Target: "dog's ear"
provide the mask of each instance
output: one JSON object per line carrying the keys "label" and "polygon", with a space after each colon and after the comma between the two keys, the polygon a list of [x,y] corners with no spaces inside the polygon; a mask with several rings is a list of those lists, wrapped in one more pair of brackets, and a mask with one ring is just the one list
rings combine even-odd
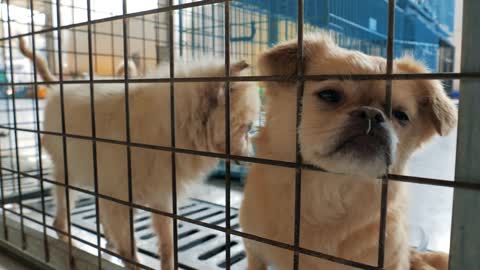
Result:
{"label": "dog's ear", "polygon": [[[290,78],[297,75],[298,69],[298,57],[299,45],[297,39],[292,39],[267,50],[259,56],[257,64],[260,76],[283,76]],[[335,42],[330,35],[329,32],[323,31],[317,31],[319,32],[305,34],[302,45],[303,47],[303,59],[301,59],[303,64],[303,69],[306,70],[309,64],[309,60],[313,57],[320,58],[327,56],[328,53],[338,48]]]}
{"label": "dog's ear", "polygon": [[236,76],[240,75],[240,73],[249,67],[249,64],[244,60],[240,60],[242,61],[235,62],[231,64],[230,70],[231,76]]}
{"label": "dog's ear", "polygon": [[441,82],[434,80],[420,80],[415,82],[420,85],[420,100],[419,105],[432,125],[438,135],[443,136],[448,135],[451,130],[456,127],[457,121],[457,110],[453,102],[446,94]]}
{"label": "dog's ear", "polygon": [[291,77],[296,75],[298,69],[297,65],[298,51],[298,43],[296,40],[292,40],[274,47],[268,50],[261,54],[258,60],[258,68],[261,75],[266,76],[277,75]]}
{"label": "dog's ear", "polygon": [[444,90],[440,82],[436,81],[434,82],[430,82],[430,86],[434,89],[430,89],[428,97],[426,101],[432,122],[437,132],[441,136],[445,136],[456,126],[457,122],[457,111],[451,99],[446,95]]}
{"label": "dog's ear", "polygon": [[131,56],[131,58],[136,67],[140,68],[141,66],[141,57],[140,52],[133,52]]}
{"label": "dog's ear", "polygon": [[[457,125],[457,111],[451,99],[446,94],[441,82],[437,80],[420,80],[416,81],[420,88],[420,106],[426,109],[429,117],[437,133],[442,136],[446,135]],[[408,55],[403,58],[396,60],[396,66],[401,73],[428,73],[429,71],[424,65]]]}

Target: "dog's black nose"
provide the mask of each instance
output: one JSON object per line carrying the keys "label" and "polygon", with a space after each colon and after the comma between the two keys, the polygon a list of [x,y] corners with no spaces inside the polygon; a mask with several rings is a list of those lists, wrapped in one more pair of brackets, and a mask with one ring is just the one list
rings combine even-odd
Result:
{"label": "dog's black nose", "polygon": [[349,114],[353,117],[366,120],[371,120],[375,123],[380,124],[380,123],[385,122],[385,117],[382,111],[378,109],[371,107],[361,107],[359,108],[354,110]]}

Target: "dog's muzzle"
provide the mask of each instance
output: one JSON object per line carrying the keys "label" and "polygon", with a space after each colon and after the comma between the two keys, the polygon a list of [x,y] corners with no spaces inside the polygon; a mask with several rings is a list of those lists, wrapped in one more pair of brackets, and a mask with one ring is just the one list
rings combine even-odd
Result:
{"label": "dog's muzzle", "polygon": [[394,143],[394,135],[388,122],[383,112],[375,108],[369,107],[361,107],[349,113],[351,117],[347,126],[340,135],[337,145],[333,153],[349,154],[356,158],[366,159],[370,158],[379,157],[379,155],[385,155],[387,163],[391,163],[391,158],[393,155],[395,150]]}

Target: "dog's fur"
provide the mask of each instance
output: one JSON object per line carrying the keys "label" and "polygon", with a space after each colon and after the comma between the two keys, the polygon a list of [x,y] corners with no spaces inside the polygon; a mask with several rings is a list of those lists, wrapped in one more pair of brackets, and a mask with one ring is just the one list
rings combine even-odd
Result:
{"label": "dog's fur", "polygon": [[[220,153],[225,153],[225,84],[221,82],[174,83],[176,147]],[[100,141],[96,142],[96,172],[94,166],[92,140],[68,137],[66,141],[67,150],[68,184],[93,189],[95,173],[98,177],[98,193],[128,202],[128,166],[126,145]],[[129,84],[130,138],[133,143],[170,147],[171,143],[170,114],[170,83]],[[172,213],[172,157],[170,152],[131,146],[131,169],[133,202]],[[95,132],[97,138],[126,142],[126,138],[124,83],[118,84],[94,84]],[[258,117],[260,101],[254,84],[246,82],[231,82],[230,87],[230,124],[231,154],[248,155],[250,147],[247,134],[252,122]],[[65,125],[66,133],[88,137],[92,136],[89,84],[77,85],[65,84],[64,91]],[[130,240],[129,210],[126,206],[104,199],[99,199],[100,218],[106,237],[122,256],[136,261],[136,256],[131,257]],[[176,191],[179,198],[183,198],[187,188],[211,171],[219,161],[215,158],[176,153]],[[224,63],[213,58],[193,63],[176,63],[175,77],[224,77]],[[158,236],[162,269],[172,269],[172,222],[170,218],[153,214],[153,226]],[[54,178],[60,183],[65,183],[64,150],[61,136],[43,135],[42,142],[54,163]],[[57,86],[51,88],[45,111],[44,130],[51,132],[62,132],[61,98]],[[67,232],[67,210],[65,189],[58,185],[55,189],[57,206],[54,228]],[[38,71],[45,81],[55,81],[44,61],[37,59]],[[231,65],[231,76],[238,76],[249,66],[242,61]],[[160,66],[152,75],[162,78],[169,78],[169,64]],[[75,203],[72,195],[70,205]]]}
{"label": "dog's fur", "polygon": [[[300,246],[309,249],[371,265],[377,265],[380,214],[381,182],[376,178],[385,173],[386,164],[391,163],[390,170],[394,173],[404,173],[405,165],[412,153],[435,134],[446,135],[456,124],[456,110],[444,92],[440,82],[432,80],[409,81],[405,80],[393,81],[393,110],[406,112],[411,120],[401,123],[397,119],[385,120],[385,95],[386,83],[382,81],[352,81],[328,80],[324,81],[306,81],[299,132],[300,150],[304,162],[331,171],[327,173],[302,169],[301,195]],[[244,232],[293,245],[294,219],[295,169],[255,164],[251,168],[247,181],[240,216],[240,223]],[[295,161],[296,84],[288,82],[266,82],[267,95],[266,124],[256,139],[256,153],[258,157],[278,160]],[[407,198],[404,184],[397,182],[389,182],[385,256],[385,267],[390,270],[408,270],[447,269],[445,254],[434,254],[439,258],[414,251],[411,264],[408,238],[407,213]],[[386,72],[386,62],[384,58],[370,56],[338,47],[325,33],[306,35],[304,42],[304,74],[380,74]],[[297,73],[297,40],[275,46],[260,56],[258,66],[261,75],[274,75],[291,76]],[[291,269],[293,262],[293,253],[287,250],[245,239],[249,270],[266,269],[266,265],[273,265],[277,270]],[[317,269],[340,270],[353,268],[300,254],[300,269]],[[412,59],[407,57],[394,61],[394,73],[424,73],[428,70]],[[327,89],[332,89],[343,94],[344,100],[337,104],[329,103],[319,97],[319,93]],[[368,127],[368,121],[363,118],[365,112],[373,112],[385,121]]]}
{"label": "dog's fur", "polygon": [[[129,69],[128,72],[128,76],[131,77],[140,77],[143,75],[144,71],[142,67],[142,63],[140,55],[138,52],[134,52],[128,60],[127,64]],[[124,75],[125,71],[124,67],[124,63],[123,62],[116,66],[115,71],[115,76],[119,77]]]}

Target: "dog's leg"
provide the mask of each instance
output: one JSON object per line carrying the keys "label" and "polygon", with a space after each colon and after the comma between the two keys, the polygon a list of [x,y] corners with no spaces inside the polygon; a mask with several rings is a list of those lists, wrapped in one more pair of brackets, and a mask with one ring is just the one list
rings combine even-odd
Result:
{"label": "dog's leg", "polygon": [[[57,234],[61,240],[68,241],[68,227],[67,214],[66,197],[65,188],[57,185],[54,189],[55,189],[56,206],[56,212],[55,217],[53,223],[53,227],[57,229]],[[74,208],[74,203],[75,201],[73,192],[69,192],[70,202],[70,209]],[[59,176],[59,174],[55,173],[55,176]],[[57,177],[56,177],[56,179],[62,179]]]}
{"label": "dog's leg", "polygon": [[245,249],[247,256],[247,270],[267,270],[267,267],[265,263],[249,248],[247,243],[245,243]]}
{"label": "dog's leg", "polygon": [[114,250],[115,248],[115,247],[112,240],[111,234],[108,230],[108,227],[104,226],[103,225],[104,238],[105,236],[106,244],[106,248],[110,250]]}
{"label": "dog's leg", "polygon": [[173,269],[173,225],[172,219],[168,217],[155,214],[152,214],[152,220],[153,226],[159,238],[159,252],[161,259],[161,264],[162,270],[169,270]]}
{"label": "dog's leg", "polygon": [[67,233],[67,221],[66,200],[65,191],[63,187],[57,186],[55,186],[56,204],[56,213],[55,218],[53,222],[53,227],[57,229],[57,234],[59,238],[66,241],[68,239],[66,235],[62,233],[59,232],[62,232]]}
{"label": "dog's leg", "polygon": [[[100,200],[100,219],[105,231],[108,235],[107,236],[108,241],[111,241],[115,247],[119,255],[129,260],[138,262],[135,243],[133,243],[134,251],[132,256],[131,248],[130,233],[129,209],[125,206],[111,201]],[[133,265],[124,260],[124,264],[130,269],[138,269]]]}
{"label": "dog's leg", "polygon": [[410,270],[448,270],[448,254],[440,252],[420,252],[412,248],[410,255]]}
{"label": "dog's leg", "polygon": [[248,255],[247,260],[248,268],[246,269],[251,270],[267,270],[267,268],[265,264],[257,257],[256,256]]}

